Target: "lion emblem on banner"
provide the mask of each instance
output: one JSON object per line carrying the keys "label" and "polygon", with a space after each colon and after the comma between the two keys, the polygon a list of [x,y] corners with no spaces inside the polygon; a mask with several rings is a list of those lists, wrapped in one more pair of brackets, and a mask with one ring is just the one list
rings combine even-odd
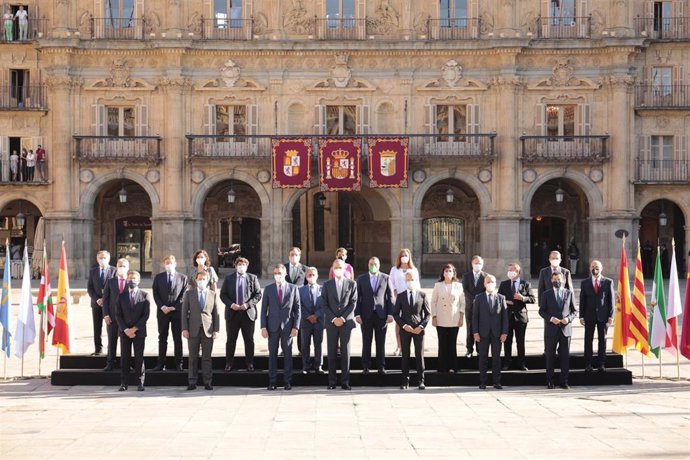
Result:
{"label": "lion emblem on banner", "polygon": [[294,150],[288,150],[285,152],[285,156],[283,160],[283,171],[286,177],[294,177],[298,175],[300,171],[300,159],[298,151],[293,149]]}
{"label": "lion emblem on banner", "polygon": [[333,157],[333,161],[331,163],[331,158],[327,158],[327,170],[333,178],[340,180],[348,178],[354,178],[354,162],[349,158],[350,154],[347,151],[340,149],[334,151],[331,155]]}

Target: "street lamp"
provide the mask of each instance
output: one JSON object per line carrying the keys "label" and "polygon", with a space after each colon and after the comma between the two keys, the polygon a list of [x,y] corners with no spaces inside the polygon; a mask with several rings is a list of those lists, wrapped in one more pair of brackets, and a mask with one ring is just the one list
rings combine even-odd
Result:
{"label": "street lamp", "polygon": [[663,227],[666,226],[668,222],[668,218],[666,213],[662,211],[659,215],[658,217],[659,223],[659,225]]}
{"label": "street lamp", "polygon": [[565,192],[561,187],[559,182],[559,185],[555,192],[556,201],[561,204],[564,200],[565,194]]}
{"label": "street lamp", "polygon": [[325,195],[321,194],[320,193],[317,199],[318,205],[318,206],[322,208],[325,208],[326,203],[326,199]]}
{"label": "street lamp", "polygon": [[24,227],[26,221],[25,216],[22,212],[19,212],[16,216],[16,222],[19,227],[22,228]]}
{"label": "street lamp", "polygon": [[236,192],[233,190],[232,185],[231,186],[227,194],[227,200],[229,204],[234,204],[236,200]]}
{"label": "street lamp", "polygon": [[119,202],[123,204],[126,203],[127,203],[128,196],[123,184],[119,192],[118,191]]}
{"label": "street lamp", "polygon": [[453,203],[454,199],[454,194],[451,188],[448,188],[445,194],[446,200],[446,201],[448,204]]}

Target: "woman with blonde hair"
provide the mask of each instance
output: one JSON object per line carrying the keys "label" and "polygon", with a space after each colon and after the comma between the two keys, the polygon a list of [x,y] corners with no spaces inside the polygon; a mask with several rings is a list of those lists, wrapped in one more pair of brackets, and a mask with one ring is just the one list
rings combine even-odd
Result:
{"label": "woman with blonde hair", "polygon": [[[354,271],[353,266],[346,262],[347,258],[347,253],[348,253],[347,249],[341,247],[337,249],[335,254],[336,258],[341,260],[345,262],[344,277],[346,279],[350,279],[354,280]],[[332,268],[329,272],[329,279],[334,279],[334,274]]]}
{"label": "woman with blonde hair", "polygon": [[438,372],[457,372],[457,339],[459,328],[463,326],[464,319],[465,301],[462,283],[458,281],[456,268],[451,264],[445,264],[442,268],[438,282],[434,285],[431,302],[432,325],[437,328],[438,342]]}
{"label": "woman with blonde hair", "polygon": [[[419,273],[412,260],[410,248],[401,248],[389,275],[389,286],[391,294],[393,305],[398,294],[407,291],[405,275],[411,271],[414,275],[414,279],[419,285]],[[396,335],[397,347],[394,353],[395,356],[399,356],[401,352],[400,327],[396,324]]]}
{"label": "woman with blonde hair", "polygon": [[190,288],[197,288],[196,284],[197,274],[201,272],[205,272],[209,275],[207,287],[213,291],[216,291],[218,276],[211,264],[210,258],[207,252],[203,249],[199,249],[194,254],[192,260],[192,269],[188,277],[188,283]]}

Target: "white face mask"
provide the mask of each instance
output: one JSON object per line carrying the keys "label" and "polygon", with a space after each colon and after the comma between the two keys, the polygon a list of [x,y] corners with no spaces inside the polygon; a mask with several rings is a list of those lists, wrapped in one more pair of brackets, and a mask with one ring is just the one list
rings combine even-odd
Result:
{"label": "white face mask", "polygon": [[483,264],[481,263],[477,263],[472,265],[474,271],[476,272],[480,272],[482,270],[483,266]]}
{"label": "white face mask", "polygon": [[247,271],[247,265],[243,264],[241,264],[236,267],[236,269],[237,273],[241,274],[245,274]]}
{"label": "white face mask", "polygon": [[339,278],[343,277],[344,271],[342,268],[337,268],[333,270],[333,272],[335,277]]}
{"label": "white face mask", "polygon": [[513,271],[508,271],[507,274],[508,278],[512,280],[514,278],[517,276],[517,272]]}
{"label": "white face mask", "polygon": [[206,259],[204,257],[200,257],[196,259],[196,261],[197,265],[201,265],[201,266],[205,265]]}
{"label": "white face mask", "polygon": [[280,274],[276,274],[275,273],[274,278],[277,284],[278,283],[282,283],[284,278],[284,275]]}
{"label": "white face mask", "polygon": [[98,261],[99,266],[103,268],[107,267],[109,263],[109,259],[107,258],[99,258]]}
{"label": "white face mask", "polygon": [[122,277],[126,277],[126,276],[128,272],[128,267],[119,267],[118,266],[117,271],[118,276]]}
{"label": "white face mask", "polygon": [[561,259],[550,259],[550,265],[555,268],[559,266],[561,262]]}
{"label": "white face mask", "polygon": [[492,293],[490,292],[494,292],[496,287],[496,283],[492,282],[488,282],[486,286],[486,291]]}
{"label": "white face mask", "polygon": [[319,279],[315,276],[314,276],[307,278],[308,284],[312,285],[317,283],[317,279]]}
{"label": "white face mask", "polygon": [[400,261],[401,263],[405,264],[409,263],[409,257],[407,256],[401,256]]}
{"label": "white face mask", "polygon": [[200,280],[202,279],[198,280],[197,281],[197,285],[200,290],[205,290],[208,284],[208,282],[206,279]]}
{"label": "white face mask", "polygon": [[298,255],[292,255],[294,256],[290,256],[289,259],[291,264],[296,265],[298,264],[300,260],[300,256]]}
{"label": "white face mask", "polygon": [[166,264],[165,266],[165,270],[168,274],[172,274],[175,270],[176,266],[175,264]]}
{"label": "white face mask", "polygon": [[447,270],[448,271],[444,271],[444,277],[447,279],[452,279],[454,275],[453,271]]}
{"label": "white face mask", "polygon": [[406,283],[407,289],[412,290],[414,290],[415,286],[415,282],[413,281],[407,281]]}

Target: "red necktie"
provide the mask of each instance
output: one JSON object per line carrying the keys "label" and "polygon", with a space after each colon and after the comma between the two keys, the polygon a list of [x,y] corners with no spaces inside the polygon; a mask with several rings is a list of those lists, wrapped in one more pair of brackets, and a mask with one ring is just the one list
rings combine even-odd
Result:
{"label": "red necktie", "polygon": [[594,284],[594,288],[595,294],[597,294],[598,296],[599,290],[599,283],[598,278],[596,278]]}
{"label": "red necktie", "polygon": [[119,293],[121,294],[123,292],[124,286],[124,281],[123,279],[119,279]]}
{"label": "red necktie", "polygon": [[282,286],[279,286],[278,289],[278,296],[279,304],[281,304],[282,306],[283,300],[283,295]]}

